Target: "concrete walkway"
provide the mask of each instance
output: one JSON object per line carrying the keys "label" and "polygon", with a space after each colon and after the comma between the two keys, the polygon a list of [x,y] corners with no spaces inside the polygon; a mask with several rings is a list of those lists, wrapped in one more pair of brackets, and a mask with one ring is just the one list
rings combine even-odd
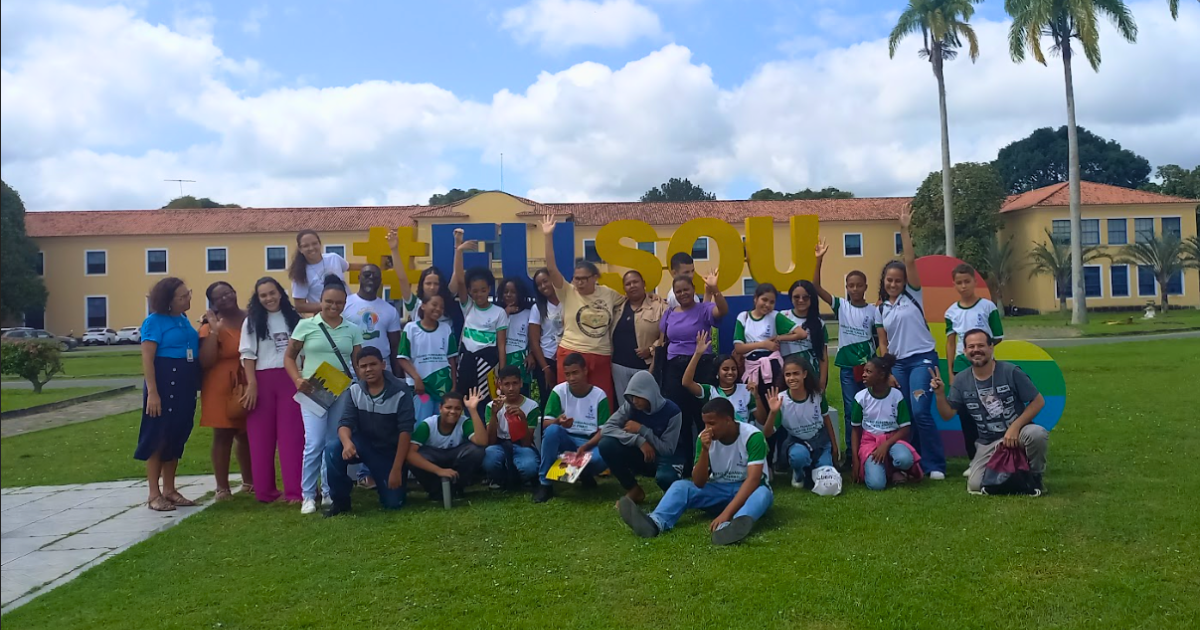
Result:
{"label": "concrete walkway", "polygon": [[[133,385],[140,389],[144,382],[142,377],[110,377],[106,378],[57,378],[44,385],[44,389],[77,388],[115,388]],[[32,384],[25,380],[3,381],[0,385],[3,389],[32,389]]]}
{"label": "concrete walkway", "polygon": [[142,403],[142,392],[136,391],[98,400],[89,401],[61,408],[20,417],[3,420],[0,424],[0,438],[4,438],[66,425],[96,420],[113,415],[141,409]]}
{"label": "concrete walkway", "polygon": [[[73,485],[10,488],[0,491],[0,584],[2,592],[2,612],[7,612],[72,579],[81,573],[158,532],[170,527],[206,507],[210,502],[169,512],[154,512],[145,507],[147,492],[145,479]],[[196,501],[215,490],[215,480],[210,476],[179,477],[177,485],[183,495]]]}

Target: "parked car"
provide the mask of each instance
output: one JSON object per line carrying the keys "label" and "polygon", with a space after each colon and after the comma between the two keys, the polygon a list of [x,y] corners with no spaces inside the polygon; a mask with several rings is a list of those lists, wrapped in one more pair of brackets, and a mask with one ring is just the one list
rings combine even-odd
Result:
{"label": "parked car", "polygon": [[3,339],[14,340],[26,339],[33,340],[52,340],[58,342],[60,350],[65,352],[75,348],[79,344],[76,340],[70,337],[58,336],[41,329],[19,328],[6,330],[2,336]]}
{"label": "parked car", "polygon": [[88,328],[82,338],[83,345],[111,345],[116,344],[118,340],[118,336],[115,330],[108,328]]}
{"label": "parked car", "polygon": [[140,327],[123,327],[117,331],[117,344],[140,344]]}

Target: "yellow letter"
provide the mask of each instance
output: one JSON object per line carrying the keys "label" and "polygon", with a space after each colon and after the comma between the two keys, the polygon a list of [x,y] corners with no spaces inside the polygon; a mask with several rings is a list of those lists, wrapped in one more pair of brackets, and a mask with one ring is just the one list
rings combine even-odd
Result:
{"label": "yellow letter", "polygon": [[[399,240],[398,248],[401,260],[393,261],[393,269],[384,270],[382,274],[382,283],[398,295],[399,289],[399,280],[396,274],[401,268],[406,273],[410,283],[414,284],[419,281],[420,271],[411,267],[411,261],[415,257],[428,255],[429,245],[425,243],[416,241],[416,227],[400,227],[396,229]],[[388,227],[371,227],[367,242],[353,242],[352,251],[355,256],[364,256],[369,263],[381,266],[383,257],[391,255],[387,240]],[[357,272],[351,271],[347,281],[352,284],[357,284]]]}
{"label": "yellow letter", "polygon": [[[637,242],[655,242],[658,238],[656,231],[648,223],[637,220],[619,220],[607,224],[598,231],[595,244],[597,253],[607,264],[635,270],[641,273],[645,281],[647,291],[652,292],[661,279],[663,265],[654,254],[634,247],[628,247],[620,242],[622,238],[630,238]],[[624,292],[622,273],[605,272],[601,274],[600,283],[620,293]]]}
{"label": "yellow letter", "polygon": [[[722,292],[738,282],[744,265],[744,251],[741,239],[735,227],[728,223],[714,218],[702,218],[691,220],[685,223],[675,232],[670,241],[666,258],[667,262],[675,254],[681,252],[691,253],[695,241],[703,235],[710,238],[709,260],[713,260],[713,244],[717,251],[718,269],[718,287]],[[699,273],[694,280],[698,292],[703,292],[703,280]]]}
{"label": "yellow letter", "polygon": [[791,247],[790,257],[792,263],[787,271],[779,271],[776,266],[775,239],[775,225],[772,217],[754,217],[745,219],[747,262],[751,277],[758,283],[772,283],[780,292],[786,292],[795,281],[802,279],[811,279],[815,268],[815,255],[814,250],[818,234],[818,218],[814,215],[797,215],[790,218],[789,240]]}

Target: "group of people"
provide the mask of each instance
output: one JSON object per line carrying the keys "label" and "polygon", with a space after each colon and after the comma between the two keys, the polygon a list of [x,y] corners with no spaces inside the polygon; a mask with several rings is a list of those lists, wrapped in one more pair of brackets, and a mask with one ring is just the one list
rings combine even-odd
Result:
{"label": "group of people", "polygon": [[[715,355],[711,330],[730,308],[711,273],[697,293],[694,262],[686,253],[671,257],[672,290],[663,298],[648,290],[639,271],[624,273],[624,294],[598,284],[599,268],[577,259],[570,280],[561,274],[553,253],[554,215],[543,218],[546,264],[529,278],[495,278],[489,268],[464,268],[463,254],[477,246],[456,229],[454,265],[449,277],[436,267],[424,269],[415,285],[399,270],[400,299],[396,305],[380,297],[383,269],[324,252],[317,232],[299,232],[289,294],[272,276],[258,279],[244,309],[231,285],[218,281],[207,288],[208,309],[197,332],[189,318],[193,293],[180,278],[163,278],[150,292],[151,313],[141,327],[146,401],[135,458],[146,460],[150,508],[163,511],[193,503],[175,488],[175,470],[192,429],[198,389],[202,426],[214,428],[212,459],[219,501],[231,496],[229,469],[236,453],[244,488],[264,503],[284,499],[311,515],[323,503],[328,517],[349,511],[354,484],[375,489],[384,508],[403,507],[410,479],[439,501],[483,479],[493,488],[531,487],[537,504],[553,499],[552,471],[563,458],[583,465],[578,482],[588,488],[607,470],[625,490],[615,507],[634,533],[648,537],[670,530],[688,508],[714,514],[710,529],[716,545],[741,541],[773,503],[771,478],[786,474],[797,488],[814,488],[820,479],[842,488],[839,467],[872,491],[924,478],[945,479],[946,461],[933,413],[962,418],[970,456],[968,490],[981,492],[987,462],[1000,447],[1024,449],[1040,492],[1048,434],[1032,422],[1044,402],[1020,368],[994,360],[992,349],[1004,336],[995,304],[975,295],[975,271],[965,264],[953,271],[960,299],[946,314],[950,374],[943,380],[925,314],[906,210],[900,220],[904,257],[884,267],[875,302],[867,300],[867,276],[859,270],[846,275],[845,296],[833,296],[820,282],[826,243],[819,241],[815,277],[789,287],[790,307],[776,311],[777,287],[758,285],[751,310],[736,314],[732,355]],[[323,363],[344,373],[352,384],[326,409],[296,402],[314,389],[312,376]],[[840,372],[844,422],[840,440],[825,396],[831,362]],[[837,352],[830,361],[828,332],[818,302],[829,304],[839,325]],[[651,477],[665,493],[653,512],[646,514],[640,477]],[[358,291],[350,294],[343,278],[350,270],[358,271]],[[392,234],[392,262],[401,260]]]}

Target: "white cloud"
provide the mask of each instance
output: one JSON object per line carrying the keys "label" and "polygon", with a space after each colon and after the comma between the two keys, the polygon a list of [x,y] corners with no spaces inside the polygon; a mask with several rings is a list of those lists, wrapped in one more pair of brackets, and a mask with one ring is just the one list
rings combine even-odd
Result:
{"label": "white cloud", "polygon": [[241,23],[241,28],[244,33],[257,36],[261,31],[262,22],[269,16],[269,9],[265,6],[259,6],[251,9],[245,18]]}
{"label": "white cloud", "polygon": [[547,50],[558,51],[587,46],[619,48],[643,37],[651,38],[658,37],[662,31],[659,19],[655,12],[633,0],[604,0],[597,2],[586,0],[532,0],[526,4],[504,11],[501,27],[510,31],[520,43],[536,43]]}

